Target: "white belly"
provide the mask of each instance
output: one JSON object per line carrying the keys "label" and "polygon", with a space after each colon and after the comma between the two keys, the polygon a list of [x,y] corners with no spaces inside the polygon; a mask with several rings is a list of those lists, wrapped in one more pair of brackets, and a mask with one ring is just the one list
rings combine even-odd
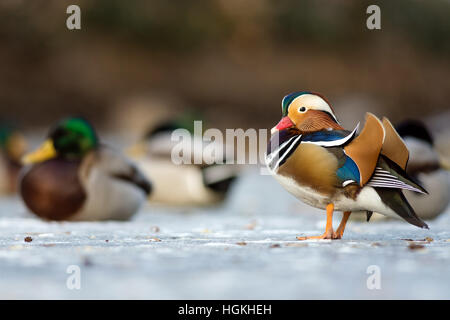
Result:
{"label": "white belly", "polygon": [[321,209],[325,209],[328,204],[333,203],[336,211],[364,212],[369,211],[377,212],[390,217],[400,218],[394,211],[384,204],[376,191],[371,187],[364,187],[355,200],[345,197],[341,192],[332,198],[325,195],[321,194],[309,187],[300,185],[293,179],[276,174],[274,176],[285,189],[303,202],[314,207]]}
{"label": "white belly", "polygon": [[393,210],[383,203],[380,197],[373,187],[365,186],[358,195],[355,200],[348,198],[341,194],[334,199],[333,202],[335,206],[335,210],[342,211],[361,212],[370,211],[379,213],[383,215],[395,218],[400,218]]}
{"label": "white belly", "polygon": [[321,194],[309,187],[300,185],[294,180],[290,178],[277,174],[273,175],[277,181],[290,193],[303,202],[311,206],[322,209],[325,209],[330,202],[330,198],[326,196]]}

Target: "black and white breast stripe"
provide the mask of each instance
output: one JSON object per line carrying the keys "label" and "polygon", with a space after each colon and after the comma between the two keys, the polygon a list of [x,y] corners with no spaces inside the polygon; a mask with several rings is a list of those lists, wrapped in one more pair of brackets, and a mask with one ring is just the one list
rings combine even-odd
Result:
{"label": "black and white breast stripe", "polygon": [[[289,157],[296,149],[300,143],[305,143],[314,144],[323,147],[331,147],[340,146],[345,144],[354,138],[359,127],[359,123],[352,132],[346,136],[341,138],[327,141],[313,140],[309,140],[311,137],[307,135],[295,135],[291,137],[277,148],[277,141],[276,136],[273,136],[270,143],[273,144],[268,146],[271,151],[265,158],[266,164],[269,168],[273,172],[277,170]],[[277,139],[283,139],[279,135]]]}
{"label": "black and white breast stripe", "polygon": [[421,193],[425,193],[421,190],[403,182],[385,170],[380,167],[376,167],[374,174],[370,180],[368,181],[367,186],[376,187],[392,188],[403,189],[409,190]]}
{"label": "black and white breast stripe", "polygon": [[300,143],[302,135],[295,135],[282,144],[271,153],[265,156],[266,164],[271,171],[276,171],[287,159],[295,150]]}

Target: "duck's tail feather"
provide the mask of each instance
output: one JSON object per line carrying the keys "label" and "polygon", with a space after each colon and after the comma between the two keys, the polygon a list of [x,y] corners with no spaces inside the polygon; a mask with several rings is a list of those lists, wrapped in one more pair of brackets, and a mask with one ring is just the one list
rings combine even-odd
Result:
{"label": "duck's tail feather", "polygon": [[371,178],[366,185],[378,188],[388,188],[403,189],[425,194],[429,194],[415,179],[410,176],[399,166],[394,162],[388,158],[383,155],[380,155],[374,172]]}
{"label": "duck's tail feather", "polygon": [[414,210],[408,202],[403,193],[401,189],[389,188],[374,188],[380,197],[384,204],[390,208],[402,218],[411,224],[421,228],[429,229],[428,225],[419,218],[416,214]]}

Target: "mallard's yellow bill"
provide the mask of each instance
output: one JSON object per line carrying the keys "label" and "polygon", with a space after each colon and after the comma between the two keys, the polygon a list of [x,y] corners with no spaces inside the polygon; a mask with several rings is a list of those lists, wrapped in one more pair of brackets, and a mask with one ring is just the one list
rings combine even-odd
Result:
{"label": "mallard's yellow bill", "polygon": [[57,155],[57,153],[54,147],[53,142],[52,140],[46,140],[38,149],[30,153],[29,153],[22,158],[22,163],[26,165],[27,164],[37,163],[40,162],[53,158]]}

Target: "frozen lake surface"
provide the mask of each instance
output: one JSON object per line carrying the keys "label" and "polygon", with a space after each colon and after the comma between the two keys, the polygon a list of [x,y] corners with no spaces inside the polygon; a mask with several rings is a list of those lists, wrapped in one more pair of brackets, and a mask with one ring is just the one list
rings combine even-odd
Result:
{"label": "frozen lake surface", "polygon": [[[256,171],[249,170],[237,183],[227,202],[219,208],[201,209],[169,209],[146,205],[130,222],[59,223],[42,221],[27,213],[17,198],[0,198],[0,299],[28,298],[33,299],[284,299],[314,299],[318,298],[347,299],[395,298],[414,299],[450,299],[450,210],[429,224],[431,230],[422,230],[401,221],[361,222],[350,220],[343,240],[324,240],[296,241],[296,235],[319,235],[324,231],[325,213],[302,204],[283,190],[271,176],[259,176]],[[69,265],[80,266],[80,289],[68,289],[66,282],[70,275],[66,272]],[[371,264],[379,267],[381,288],[372,290],[367,288],[368,268]],[[340,212],[335,221],[336,228],[340,218]],[[24,241],[25,237],[31,237],[31,242]]]}

